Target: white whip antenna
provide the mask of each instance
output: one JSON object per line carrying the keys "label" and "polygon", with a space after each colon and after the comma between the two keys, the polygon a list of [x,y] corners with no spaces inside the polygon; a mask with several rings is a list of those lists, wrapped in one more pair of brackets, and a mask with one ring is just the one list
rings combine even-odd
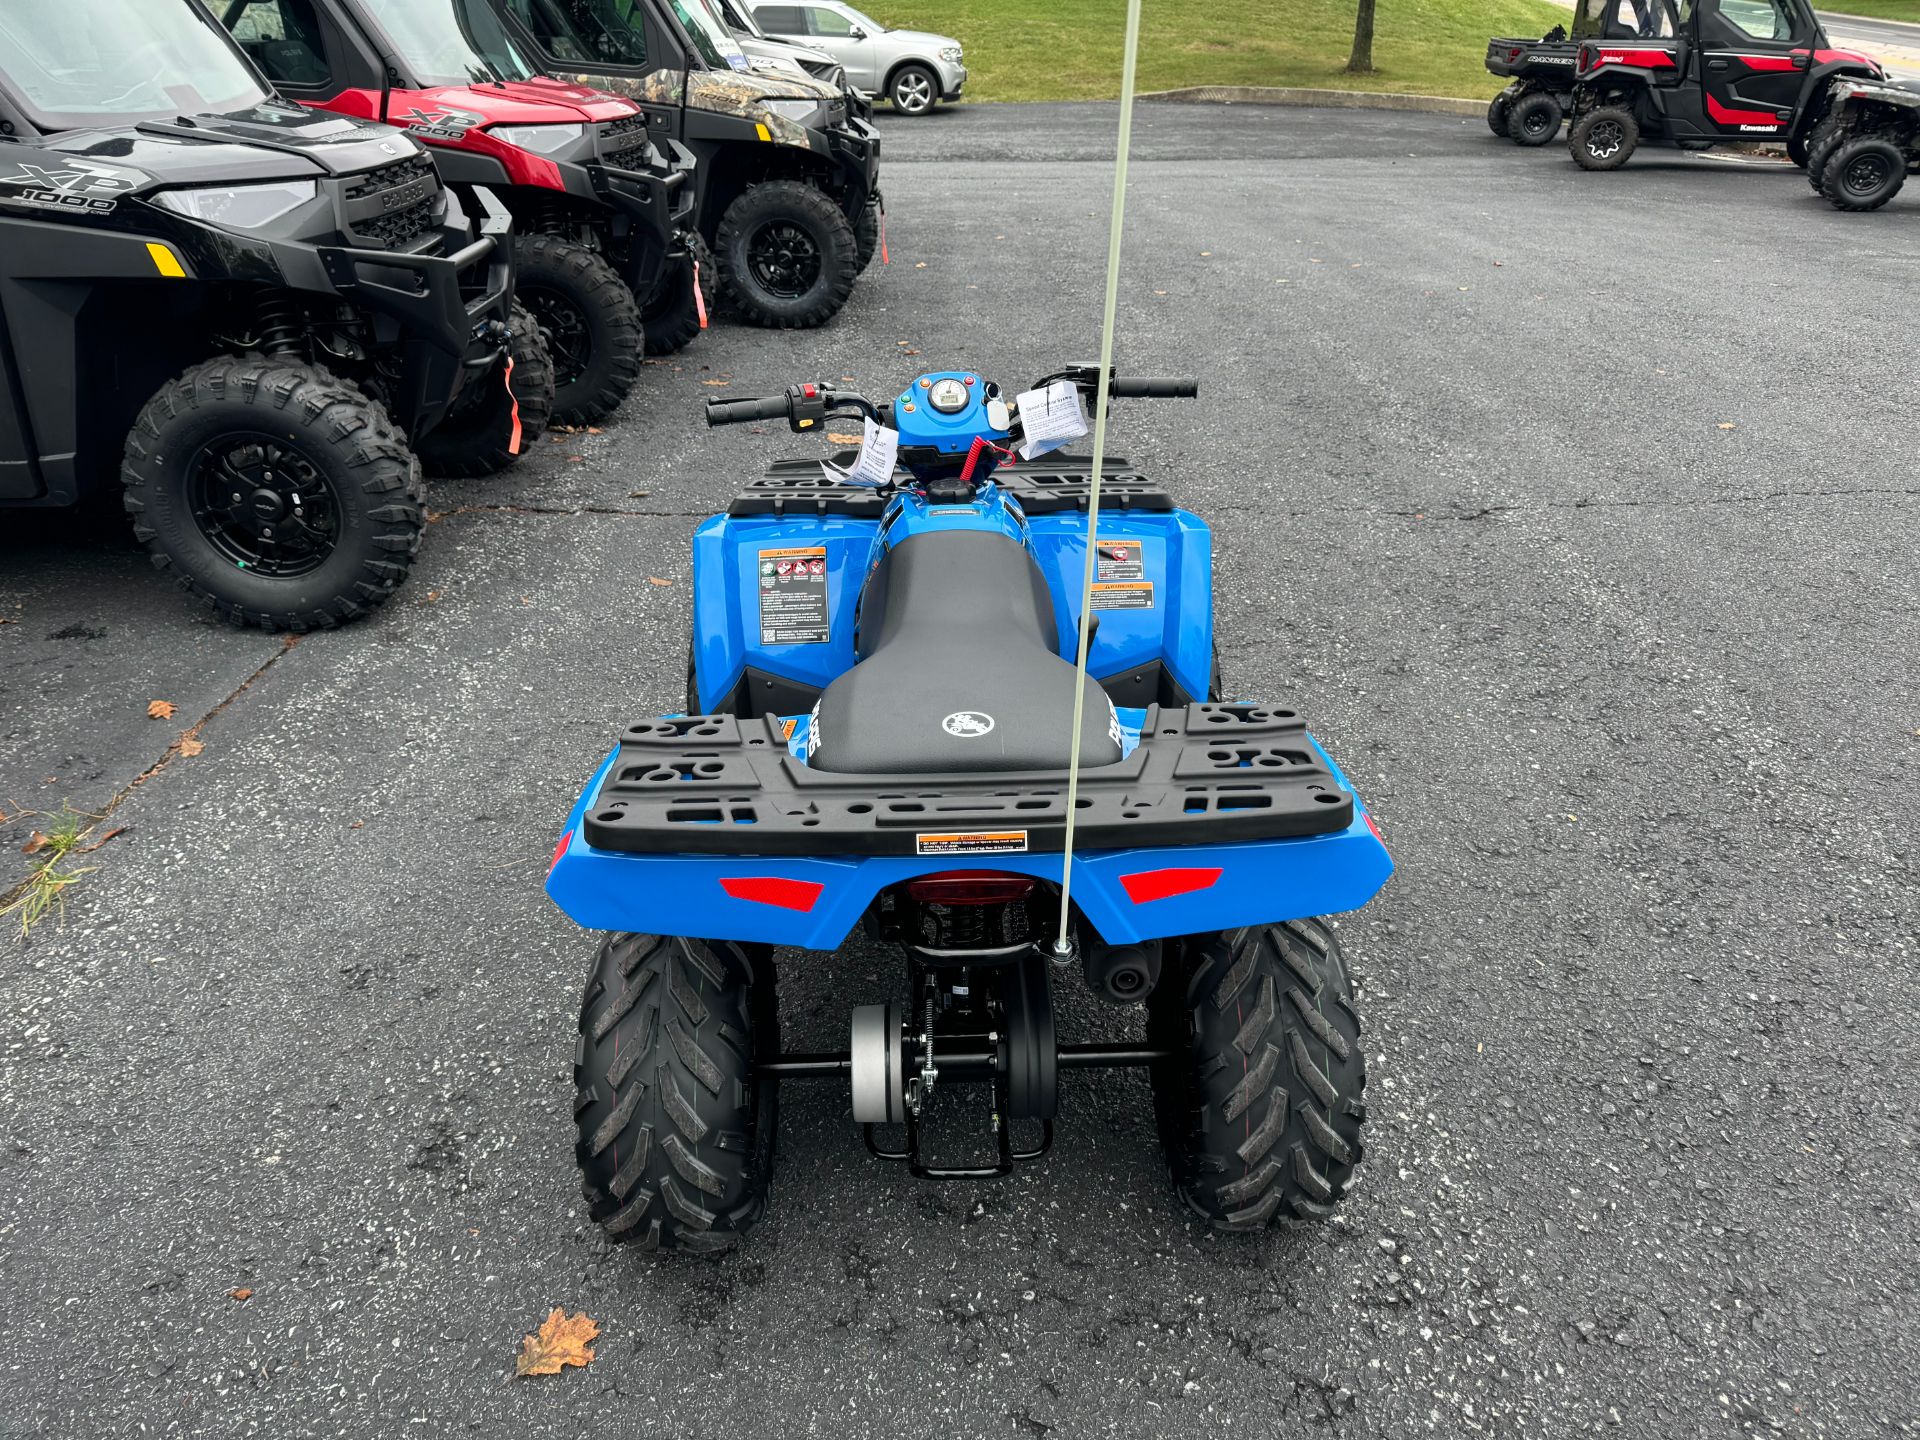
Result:
{"label": "white whip antenna", "polygon": [[1096,573],[1096,537],[1104,463],[1117,308],[1117,299],[1142,0],[1128,0],[1124,41],[1119,124],[1106,271],[1102,336],[1095,404],[1091,482],[1088,498],[1086,550],[1079,622],[1072,730],[1070,738],[1059,931],[1053,948],[1057,959],[1071,957],[1070,904],[1080,765],[1080,738],[1083,721],[1092,615],[1091,603]]}

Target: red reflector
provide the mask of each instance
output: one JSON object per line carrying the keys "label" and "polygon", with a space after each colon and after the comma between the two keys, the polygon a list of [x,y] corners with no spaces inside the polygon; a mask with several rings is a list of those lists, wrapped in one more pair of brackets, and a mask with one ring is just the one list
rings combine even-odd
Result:
{"label": "red reflector", "polygon": [[1023,898],[1032,891],[1037,883],[1033,877],[998,871],[954,871],[921,877],[908,882],[907,889],[910,896],[922,902],[952,905],[977,905],[1009,902]]}
{"label": "red reflector", "polygon": [[778,877],[741,877],[737,878],[722,878],[719,883],[726,894],[735,899],[761,903],[803,912],[811,910],[823,889],[823,884]]}
{"label": "red reflector", "polygon": [[562,836],[553,854],[549,867],[549,874],[569,846],[572,835],[571,829]]}
{"label": "red reflector", "polygon": [[1364,817],[1369,828],[1384,847],[1386,843],[1384,835],[1370,813],[1365,813]]}
{"label": "red reflector", "polygon": [[1221,867],[1205,868],[1170,868],[1121,876],[1121,882],[1133,903],[1139,904],[1203,890],[1215,884],[1223,872]]}

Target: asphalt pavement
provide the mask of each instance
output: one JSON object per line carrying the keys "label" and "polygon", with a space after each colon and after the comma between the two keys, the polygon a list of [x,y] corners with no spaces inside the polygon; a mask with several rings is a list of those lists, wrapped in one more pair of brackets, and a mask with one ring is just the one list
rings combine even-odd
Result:
{"label": "asphalt pavement", "polygon": [[[433,487],[436,518],[410,584],[372,621],[298,642],[218,628],[148,571],[119,526],[0,522],[0,810],[118,807],[63,916],[0,948],[0,1435],[668,1436],[1915,1436],[1919,1285],[1920,575],[1912,410],[1919,198],[1861,217],[1831,211],[1792,168],[1647,151],[1610,176],[1490,138],[1481,121],[1345,110],[1142,107],[1120,295],[1123,367],[1202,377],[1202,400],[1119,408],[1115,444],[1214,525],[1221,643],[1229,691],[1298,705],[1376,810],[1400,869],[1379,900],[1341,923],[1360,977],[1371,1075],[1369,1145],[1357,1189],[1332,1224],[1231,1240],[1195,1228],[1168,1189],[1140,1076],[1069,1076],[1055,1153],[1004,1184],[922,1184],[867,1157],[834,1086],[789,1087],[770,1214],[742,1252],[716,1263],[654,1260],[605,1245],[583,1213],[570,1146],[572,1023],[594,943],[544,901],[540,879],[566,809],[620,726],[679,703],[688,614],[690,532],[766,459],[805,448],[782,430],[705,432],[699,402],[849,376],[885,395],[919,369],[959,364],[1017,383],[1096,352],[1114,109],[1088,105],[966,108],[885,124],[889,251],[831,329],[779,336],[719,327],[645,376],[616,427],[553,438],[509,476]],[[839,1047],[851,1006],[900,993],[898,961],[864,944],[782,958],[786,1045]],[[600,1322],[591,1368],[515,1381],[513,1352],[554,1305]],[[1065,991],[1064,1038],[1118,1038],[1131,1021]],[[29,815],[0,831],[15,873]]]}

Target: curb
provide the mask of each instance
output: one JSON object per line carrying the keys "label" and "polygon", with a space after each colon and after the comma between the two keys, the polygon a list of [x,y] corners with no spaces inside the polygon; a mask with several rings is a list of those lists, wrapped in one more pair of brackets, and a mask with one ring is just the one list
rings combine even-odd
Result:
{"label": "curb", "polygon": [[1488,101],[1424,95],[1292,87],[1202,86],[1139,94],[1138,100],[1163,103],[1206,103],[1392,110],[1477,117],[1484,117]]}

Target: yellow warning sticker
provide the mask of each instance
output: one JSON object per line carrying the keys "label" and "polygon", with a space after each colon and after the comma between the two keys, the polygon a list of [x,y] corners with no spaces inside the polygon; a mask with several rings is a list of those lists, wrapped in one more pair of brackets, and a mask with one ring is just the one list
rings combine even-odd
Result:
{"label": "yellow warning sticker", "polygon": [[1002,832],[925,833],[915,835],[917,855],[928,856],[1026,852],[1028,848],[1028,832],[1021,830]]}

